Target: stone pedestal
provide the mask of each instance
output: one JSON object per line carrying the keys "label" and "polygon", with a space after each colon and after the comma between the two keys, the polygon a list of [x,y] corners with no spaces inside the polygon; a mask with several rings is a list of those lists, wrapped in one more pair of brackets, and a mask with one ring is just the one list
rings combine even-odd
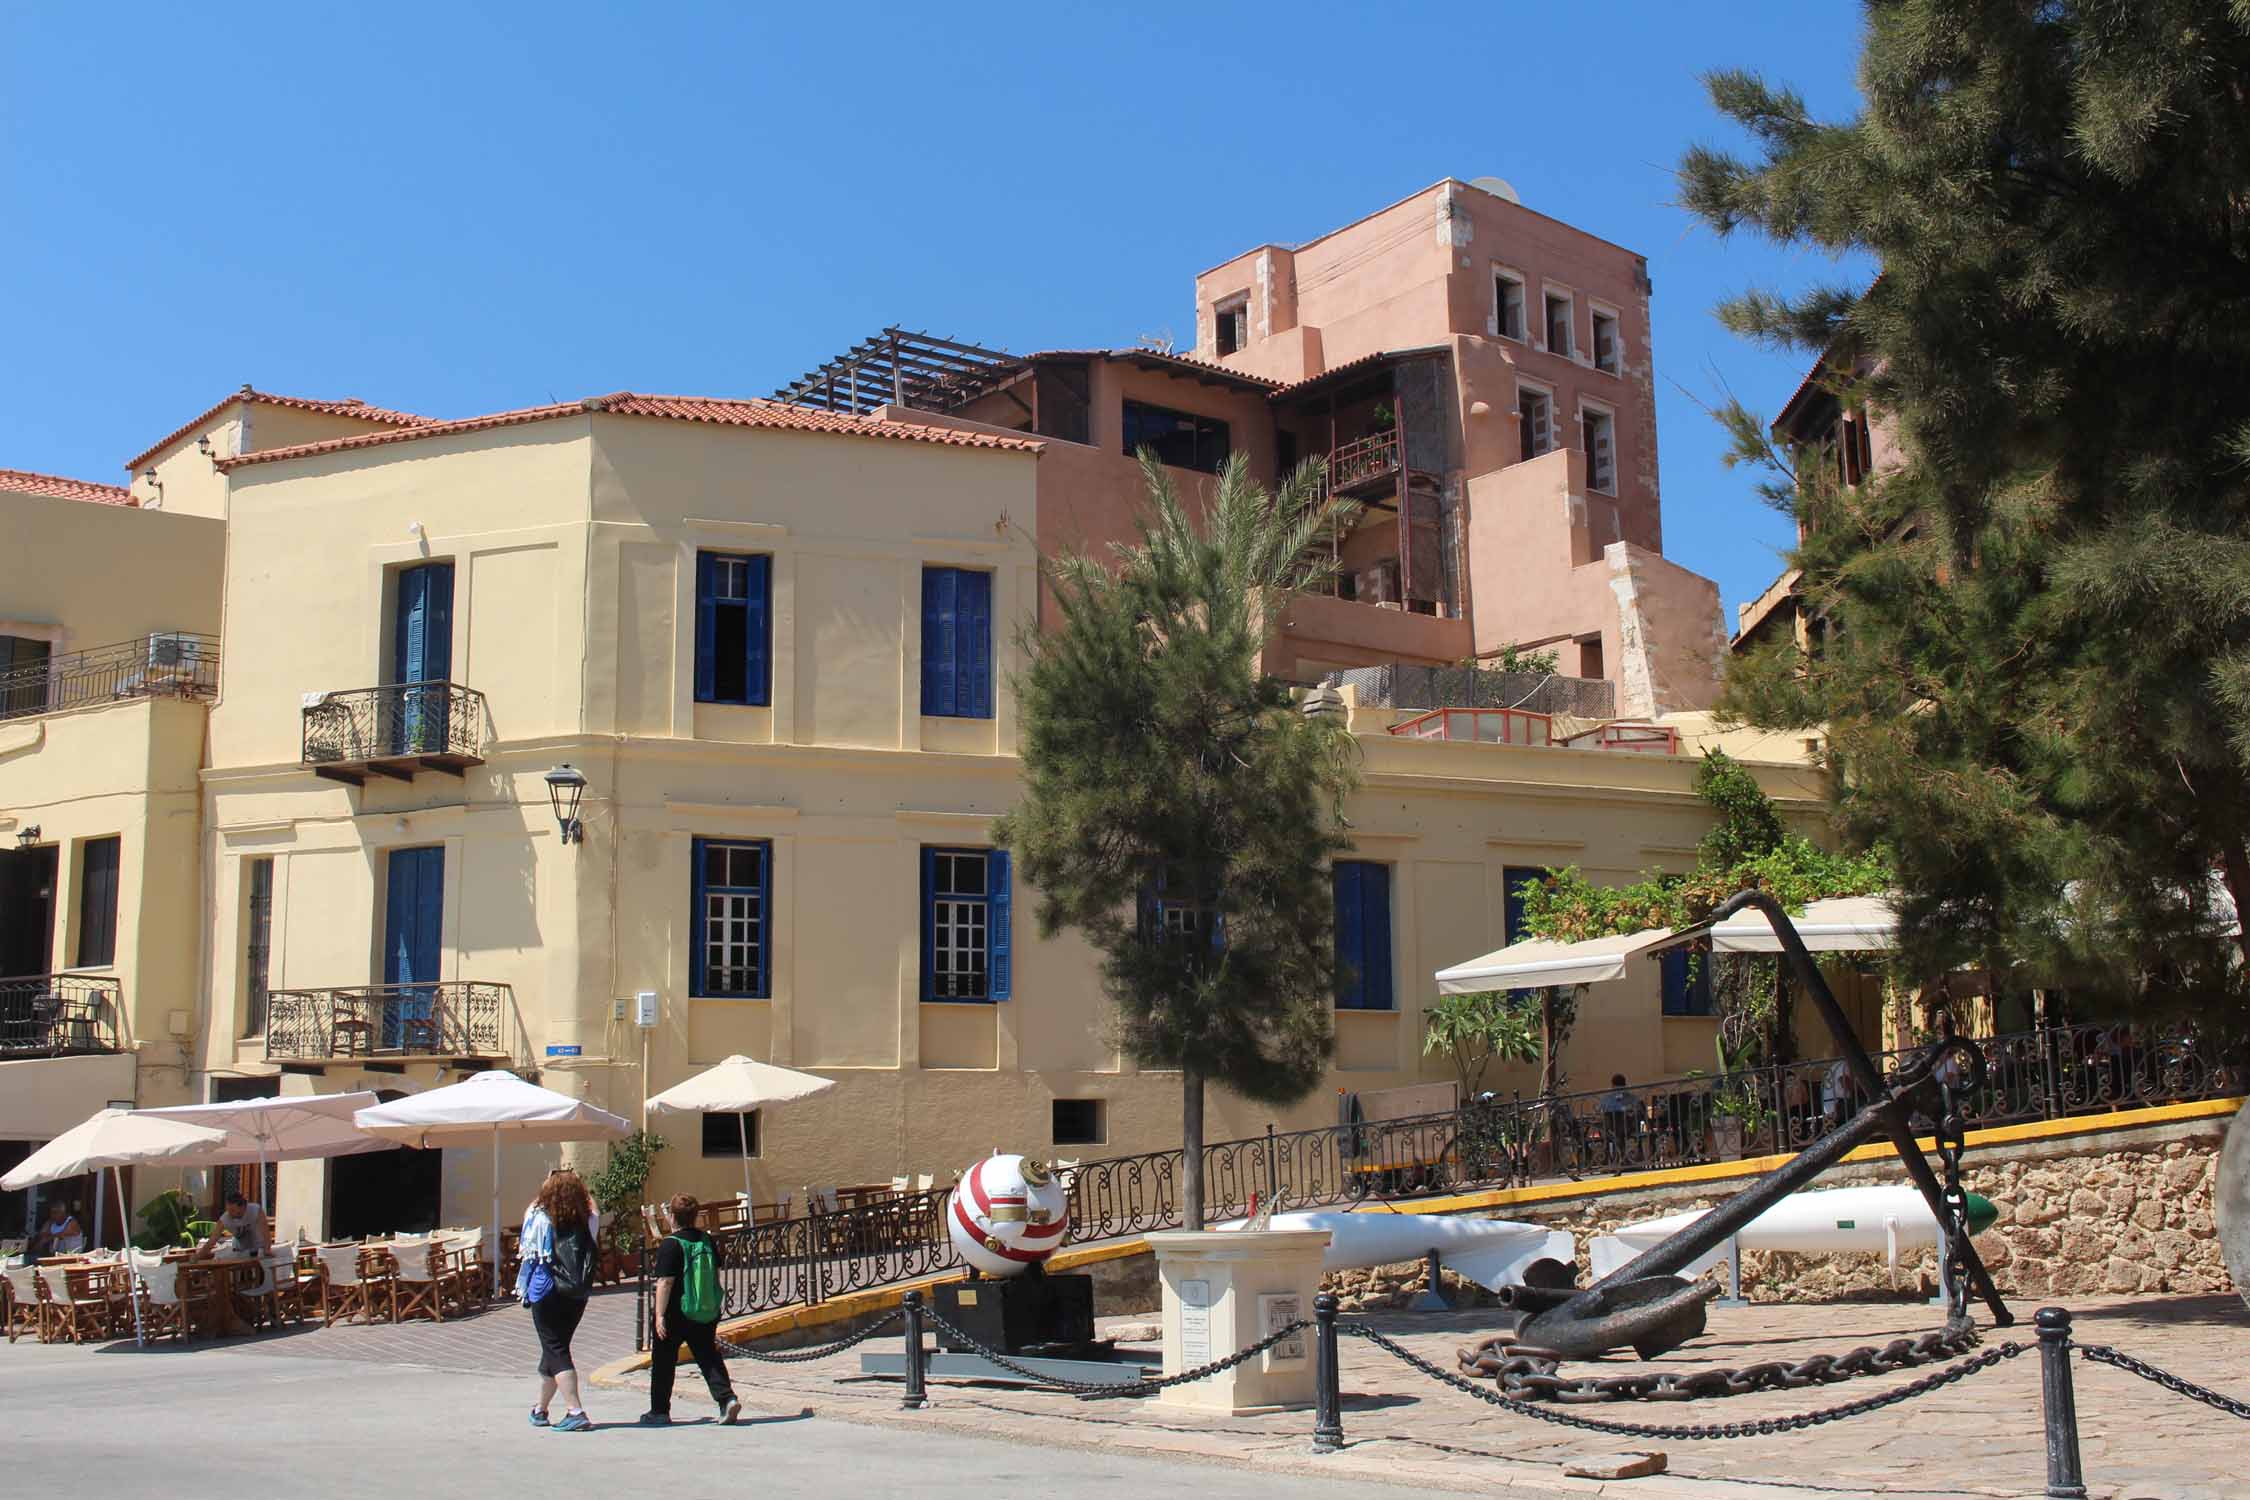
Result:
{"label": "stone pedestal", "polygon": [[[1311,1316],[1330,1235],[1327,1231],[1158,1232],[1145,1236],[1157,1259],[1162,1296],[1164,1375],[1171,1376],[1227,1356],[1264,1338],[1270,1329]],[[1311,1327],[1223,1373],[1162,1391],[1159,1402],[1215,1414],[1241,1415],[1313,1405],[1315,1393],[1315,1332]]]}

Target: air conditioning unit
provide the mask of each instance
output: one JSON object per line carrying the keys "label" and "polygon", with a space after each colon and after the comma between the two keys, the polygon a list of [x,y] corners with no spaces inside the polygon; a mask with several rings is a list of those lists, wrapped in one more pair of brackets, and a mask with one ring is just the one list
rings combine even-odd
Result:
{"label": "air conditioning unit", "polygon": [[147,673],[151,681],[194,681],[198,679],[204,643],[189,635],[177,632],[159,632],[148,637]]}

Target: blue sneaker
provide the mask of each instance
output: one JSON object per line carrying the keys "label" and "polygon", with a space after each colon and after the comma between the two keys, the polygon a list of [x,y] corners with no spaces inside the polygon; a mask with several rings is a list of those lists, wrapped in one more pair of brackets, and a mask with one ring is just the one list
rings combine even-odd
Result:
{"label": "blue sneaker", "polygon": [[539,1408],[532,1408],[529,1414],[529,1422],[532,1426],[542,1428],[550,1426],[549,1414],[546,1410]]}
{"label": "blue sneaker", "polygon": [[552,1424],[552,1430],[559,1432],[579,1432],[591,1430],[593,1425],[585,1412],[581,1411],[567,1412],[563,1418]]}

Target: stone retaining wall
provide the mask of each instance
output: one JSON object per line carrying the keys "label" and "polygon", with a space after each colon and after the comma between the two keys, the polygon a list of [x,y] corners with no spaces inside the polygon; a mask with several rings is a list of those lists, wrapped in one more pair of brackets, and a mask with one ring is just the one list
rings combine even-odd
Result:
{"label": "stone retaining wall", "polygon": [[[1964,1159],[1964,1183],[1998,1207],[2000,1218],[1976,1243],[2002,1292],[2012,1297],[2135,1292],[2213,1293],[2231,1288],[2218,1248],[2212,1204],[2217,1153],[2228,1120],[2216,1118],[2029,1143],[1971,1149]],[[1880,1254],[1807,1255],[1750,1251],[1744,1254],[1743,1294],[1755,1301],[1913,1300],[1933,1296],[1937,1280],[1935,1252],[1903,1257],[1895,1279]],[[1583,1282],[1590,1239],[1622,1225],[1687,1210],[1712,1208],[1751,1179],[1612,1194],[1490,1210],[1485,1217],[1510,1218],[1566,1229],[1578,1238]],[[1423,1288],[1424,1268],[1418,1262],[1331,1274],[1323,1281],[1347,1311],[1401,1307]],[[1895,1160],[1848,1165],[1825,1174],[1815,1187],[1907,1181]],[[1461,1308],[1492,1305],[1492,1295],[1447,1273],[1446,1291]]]}

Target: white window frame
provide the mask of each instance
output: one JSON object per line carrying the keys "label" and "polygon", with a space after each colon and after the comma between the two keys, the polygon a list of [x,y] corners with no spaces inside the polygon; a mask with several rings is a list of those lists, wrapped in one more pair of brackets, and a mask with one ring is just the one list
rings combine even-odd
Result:
{"label": "white window frame", "polygon": [[[1622,377],[1626,359],[1622,317],[1617,309],[1605,303],[1589,300],[1589,347],[1587,352],[1589,367],[1601,372]],[[1605,318],[1611,322],[1613,329],[1612,345],[1614,365],[1606,367],[1599,363],[1599,341],[1596,322]]]}
{"label": "white window frame", "polygon": [[1616,410],[1607,403],[1583,399],[1578,404],[1577,417],[1582,443],[1586,419],[1591,414],[1605,419],[1608,425],[1609,447],[1609,482],[1606,486],[1596,482],[1593,452],[1589,448],[1586,454],[1587,483],[1590,490],[1615,498],[1619,490],[1618,428]]}
{"label": "white window frame", "polygon": [[[1492,290],[1492,306],[1488,321],[1488,331],[1492,336],[1526,344],[1531,343],[1528,324],[1529,280],[1524,272],[1494,261],[1490,266]],[[1502,280],[1511,281],[1519,294],[1519,307],[1522,321],[1520,333],[1508,334],[1503,327],[1503,305],[1499,285]]]}
{"label": "white window frame", "polygon": [[[1541,346],[1548,352],[1576,362],[1581,359],[1576,343],[1576,316],[1578,309],[1578,299],[1574,290],[1569,287],[1543,280],[1541,284],[1542,299]],[[1569,338],[1568,348],[1556,350],[1548,339],[1552,326],[1548,305],[1551,300],[1561,300],[1567,307],[1565,325]]]}
{"label": "white window frame", "polygon": [[[1547,441],[1545,446],[1537,449],[1530,457],[1534,458],[1543,457],[1557,448],[1555,426],[1557,402],[1555,389],[1548,384],[1519,377],[1516,383],[1516,409],[1520,421],[1523,398],[1527,394],[1534,394],[1544,399],[1547,405]],[[1521,436],[1519,432],[1519,453]]]}

